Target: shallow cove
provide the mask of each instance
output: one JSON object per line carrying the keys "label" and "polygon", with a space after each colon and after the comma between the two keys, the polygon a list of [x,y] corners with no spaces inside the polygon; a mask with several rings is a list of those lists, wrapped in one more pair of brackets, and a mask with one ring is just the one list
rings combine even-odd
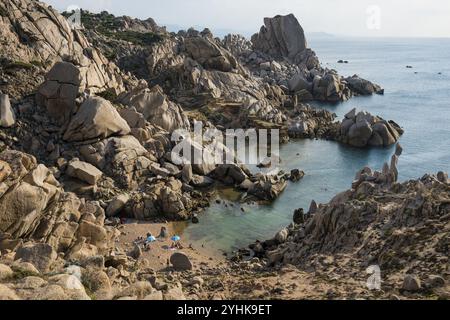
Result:
{"label": "shallow cove", "polygon": [[[325,66],[336,69],[342,75],[352,75],[356,73],[363,77],[380,84],[385,88],[385,96],[357,97],[338,105],[315,104],[316,106],[332,110],[340,118],[353,107],[367,110],[386,119],[393,119],[406,130],[400,142],[405,150],[399,161],[400,180],[415,179],[426,173],[435,173],[440,170],[450,172],[450,39],[371,39],[331,37],[324,39],[309,39],[310,46],[314,49]],[[302,207],[307,209],[312,199],[323,203],[327,202],[336,194],[349,188],[356,171],[367,165],[380,170],[384,162],[389,160],[393,147],[385,149],[356,149],[330,141],[298,140],[282,146],[280,150],[282,168],[289,170],[298,168],[305,171],[306,177],[298,183],[290,183],[284,193],[273,203],[267,206],[251,205],[243,205],[245,212],[240,211],[241,206],[234,198],[222,192],[220,197],[227,200],[227,206],[213,202],[210,207],[200,218],[200,223],[183,225],[182,232],[185,240],[223,251],[229,251],[234,248],[245,246],[256,239],[266,239],[272,237],[281,227],[290,223],[294,209]],[[349,60],[349,64],[336,64],[339,59]],[[405,65],[412,65],[414,69],[407,69]]]}

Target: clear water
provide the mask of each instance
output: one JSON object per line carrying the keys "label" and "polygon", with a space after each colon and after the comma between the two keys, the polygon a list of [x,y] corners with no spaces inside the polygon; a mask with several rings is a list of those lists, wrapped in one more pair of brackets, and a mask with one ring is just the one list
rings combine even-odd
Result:
{"label": "clear water", "polygon": [[[309,45],[315,50],[321,61],[327,67],[336,69],[341,75],[351,75],[356,74],[382,85],[385,89],[385,96],[358,97],[336,105],[318,105],[333,111],[340,117],[353,108],[363,109],[387,119],[395,120],[406,130],[400,141],[405,151],[399,161],[400,180],[416,179],[426,173],[434,173],[441,170],[450,172],[450,39],[383,39],[333,38],[331,39],[310,39]],[[266,239],[270,237],[283,226],[291,222],[294,209],[302,207],[307,209],[312,199],[322,203],[328,202],[336,193],[348,189],[356,171],[367,165],[373,168],[381,168],[384,162],[388,161],[393,151],[393,147],[385,149],[356,149],[333,142],[308,140],[297,140],[281,147],[282,167],[288,170],[298,168],[307,172],[305,177],[300,183],[290,183],[287,189],[275,202],[268,206],[244,205],[245,212],[241,212],[239,203],[226,207],[222,204],[213,204],[201,218],[198,225],[187,225],[184,231],[184,237],[214,249],[228,251],[234,248],[243,246],[256,239]],[[337,64],[338,59],[348,60],[350,64]],[[233,201],[233,197],[224,195],[223,198]],[[407,69],[405,65],[411,65],[414,69]]]}

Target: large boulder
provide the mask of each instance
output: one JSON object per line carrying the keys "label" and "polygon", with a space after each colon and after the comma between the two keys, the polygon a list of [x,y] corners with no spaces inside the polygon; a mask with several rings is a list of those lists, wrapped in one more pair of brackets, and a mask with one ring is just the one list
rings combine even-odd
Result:
{"label": "large boulder", "polygon": [[71,177],[76,178],[87,183],[94,186],[104,173],[94,166],[88,163],[81,161],[75,159],[70,162],[67,167],[66,173]]}
{"label": "large boulder", "polygon": [[298,73],[292,77],[288,82],[288,84],[290,91],[295,92],[301,91],[303,90],[312,91],[312,83],[308,82],[304,77],[302,74]]}
{"label": "large boulder", "polygon": [[130,132],[130,128],[127,123],[119,114],[110,102],[100,97],[90,97],[83,103],[78,111],[71,120],[63,138],[67,141],[83,141],[95,139],[103,139],[113,135],[126,135]]}
{"label": "large boulder", "polygon": [[174,252],[170,257],[170,263],[171,263],[175,270],[180,271],[192,270],[193,266],[192,263],[187,255],[181,252]]}
{"label": "large boulder", "polygon": [[149,166],[153,163],[149,158],[149,153],[136,138],[130,135],[118,137],[111,137],[92,144],[82,145],[79,150],[83,160],[93,165],[109,176],[114,177],[117,183],[132,189],[137,187],[138,178],[149,174]]}
{"label": "large boulder", "polygon": [[168,99],[161,88],[160,86],[155,86],[150,89],[146,88],[144,83],[141,86],[131,91],[120,96],[119,101],[123,104],[135,108],[135,110],[143,115],[145,119],[149,121],[152,124],[160,127],[170,132],[171,132],[177,129],[189,128],[189,122],[181,107]]}
{"label": "large boulder", "polygon": [[[65,252],[79,244],[79,249],[82,249],[82,237],[91,238],[91,234],[96,234],[95,245],[101,249],[105,249],[111,246],[116,235],[111,229],[103,228],[104,212],[98,203],[79,199],[75,194],[66,192],[61,187],[49,169],[38,163],[34,157],[18,151],[7,150],[0,153],[0,174],[1,178],[0,187],[0,233],[4,233],[0,236],[0,246],[5,249],[14,249],[22,244],[23,240],[32,239],[48,245],[58,252]],[[77,231],[84,230],[79,224],[82,216],[96,226],[90,231],[82,233]],[[30,244],[23,246],[22,252],[39,252],[35,255],[41,254],[38,247],[29,248]],[[97,247],[93,247],[90,251],[97,254]],[[88,230],[85,225],[84,229]]]}
{"label": "large boulder", "polygon": [[113,199],[111,201],[108,205],[106,209],[106,216],[108,217],[112,217],[118,214],[124,207],[130,199],[130,196],[127,194],[122,194],[117,196]]}
{"label": "large boulder", "polygon": [[384,89],[383,89],[378,85],[371,82],[356,75],[353,75],[355,76],[345,78],[345,80],[352,91],[353,91],[359,95],[371,95],[375,93],[378,94],[384,94]]}
{"label": "large boulder", "polygon": [[27,234],[29,230],[36,226],[42,213],[49,204],[52,199],[59,194],[59,184],[49,170],[44,165],[37,165],[35,158],[17,151],[6,150],[0,154],[0,161],[9,165],[3,165],[3,169],[0,176],[3,176],[3,193],[0,193],[0,231],[7,232],[17,237]]}
{"label": "large boulder", "polygon": [[315,99],[321,101],[336,102],[348,99],[351,95],[351,91],[347,87],[341,80],[338,74],[334,72],[328,72],[321,76],[316,75],[313,80],[312,89],[312,94]]}
{"label": "large boulder", "polygon": [[338,140],[356,147],[374,146],[379,147],[384,147],[389,146],[397,142],[400,137],[403,133],[403,131],[394,121],[387,121],[378,117],[374,116],[367,112],[356,112],[356,108],[346,114],[344,120],[339,125],[337,136]]}
{"label": "large boulder", "polygon": [[240,67],[235,57],[229,52],[222,47],[216,44],[213,39],[206,37],[197,36],[195,37],[189,37],[185,39],[184,44],[186,50],[189,55],[200,64],[207,69],[213,69],[225,72],[229,72],[233,70],[239,69]]}
{"label": "large boulder", "polygon": [[0,281],[5,280],[12,277],[13,275],[14,274],[12,269],[8,266],[0,263]]}
{"label": "large boulder", "polygon": [[[82,81],[79,88],[79,93],[88,88],[91,92],[99,92],[109,89],[119,92],[124,91],[123,81],[129,77],[123,75],[116,65],[110,62],[88,42],[81,30],[72,27],[64,16],[44,2],[28,0],[5,0],[0,2],[1,17],[0,22],[0,38],[5,40],[0,43],[0,52],[11,61],[15,61],[24,66],[24,76],[13,80],[7,86],[6,91],[17,97],[22,97],[35,92],[43,73],[47,72],[49,67],[60,61],[67,61],[73,63],[80,70]],[[69,71],[65,65],[63,69],[58,69],[58,74],[56,78],[52,76],[52,84],[45,89],[46,93],[52,92],[55,94],[50,100],[56,99],[64,104],[68,103],[66,93],[73,92],[63,81],[65,77],[60,71]],[[70,105],[57,106],[56,101],[48,101],[49,107],[53,110],[64,108]],[[69,72],[68,75],[74,75]]]}
{"label": "large boulder", "polygon": [[241,167],[235,164],[222,164],[217,166],[217,167],[211,174],[214,178],[226,184],[231,185],[238,185],[242,183],[248,176]]}
{"label": "large boulder", "polygon": [[287,182],[283,179],[281,179],[276,176],[268,176],[264,175],[259,177],[257,181],[248,189],[248,193],[252,195],[261,200],[272,201],[274,200],[283,192],[287,185]]}
{"label": "large boulder", "polygon": [[81,72],[74,64],[67,62],[57,62],[46,75],[46,81],[38,88],[37,99],[38,103],[45,106],[50,117],[51,117],[58,123],[62,125],[68,122],[76,108],[76,104],[75,101],[81,90],[80,88],[82,80]]}
{"label": "large boulder", "polygon": [[47,244],[41,243],[28,243],[17,249],[14,259],[16,260],[20,260],[23,262],[28,262],[32,264],[41,272],[47,272],[50,270],[51,266],[56,259],[57,258],[57,254],[51,246]]}
{"label": "large boulder", "polygon": [[274,57],[281,58],[287,58],[295,61],[302,52],[306,50],[307,44],[303,29],[296,18],[292,13],[288,15],[284,16],[279,15],[272,18],[264,18],[264,24],[259,33],[252,36],[253,49],[266,53]]}
{"label": "large boulder", "polygon": [[19,298],[16,294],[14,290],[10,289],[8,286],[1,284],[0,285],[0,300],[19,300]]}

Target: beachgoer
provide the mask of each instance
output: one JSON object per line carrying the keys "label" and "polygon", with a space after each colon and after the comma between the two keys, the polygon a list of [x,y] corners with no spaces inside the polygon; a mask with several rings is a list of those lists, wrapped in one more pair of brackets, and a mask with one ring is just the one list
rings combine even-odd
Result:
{"label": "beachgoer", "polygon": [[164,226],[162,226],[158,238],[164,239],[168,238],[168,232],[166,227]]}

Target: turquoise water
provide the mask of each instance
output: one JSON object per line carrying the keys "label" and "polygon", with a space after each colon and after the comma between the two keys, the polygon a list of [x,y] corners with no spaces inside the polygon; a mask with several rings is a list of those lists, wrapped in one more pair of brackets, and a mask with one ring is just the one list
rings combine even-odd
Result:
{"label": "turquoise water", "polygon": [[[385,89],[385,96],[358,97],[336,105],[316,105],[331,110],[341,117],[354,107],[369,111],[386,119],[394,120],[406,130],[400,141],[405,151],[399,161],[400,180],[415,179],[429,172],[450,171],[450,39],[380,39],[332,38],[330,39],[310,39],[309,44],[316,52],[324,66],[336,69],[341,75],[351,75],[356,74],[382,85]],[[349,188],[356,171],[367,165],[373,168],[381,168],[384,162],[388,161],[393,151],[393,147],[385,149],[358,149],[327,141],[297,140],[281,147],[280,154],[282,161],[281,166],[287,170],[298,168],[306,172],[305,178],[300,183],[290,183],[287,189],[275,202],[268,206],[252,205],[244,205],[245,212],[241,212],[239,202],[233,206],[215,203],[200,218],[200,223],[196,225],[188,225],[184,232],[184,237],[213,248],[226,251],[243,246],[257,239],[266,239],[270,237],[283,226],[291,223],[293,211],[301,207],[307,209],[312,199],[323,203],[328,201],[337,193]],[[348,60],[349,64],[336,64],[339,59]],[[405,65],[411,65],[414,69],[407,69]]]}

